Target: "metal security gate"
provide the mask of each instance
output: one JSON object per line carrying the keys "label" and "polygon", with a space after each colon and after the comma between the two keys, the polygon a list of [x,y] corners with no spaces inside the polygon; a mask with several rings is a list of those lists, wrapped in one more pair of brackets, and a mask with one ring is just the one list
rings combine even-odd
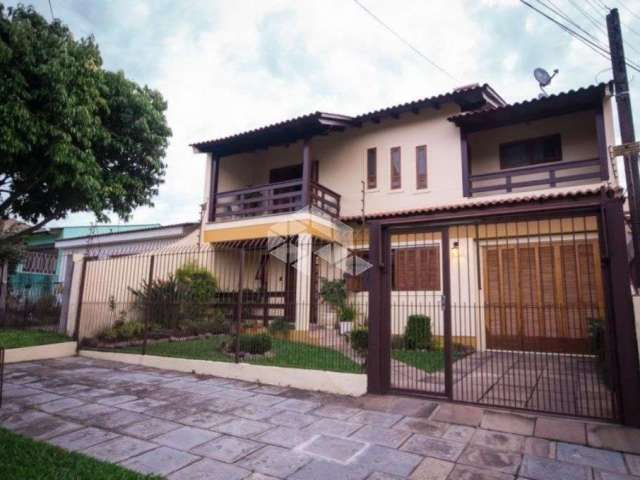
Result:
{"label": "metal security gate", "polygon": [[379,242],[379,260],[383,266],[383,274],[371,292],[381,294],[381,326],[373,322],[371,342],[380,341],[381,356],[373,359],[373,369],[379,364],[383,370],[380,376],[381,389],[445,397],[453,401],[620,421],[618,357],[608,298],[611,287],[606,282],[603,254],[607,250],[600,217],[596,212],[506,218],[493,221],[475,219],[459,223],[402,227],[393,225],[383,230]]}

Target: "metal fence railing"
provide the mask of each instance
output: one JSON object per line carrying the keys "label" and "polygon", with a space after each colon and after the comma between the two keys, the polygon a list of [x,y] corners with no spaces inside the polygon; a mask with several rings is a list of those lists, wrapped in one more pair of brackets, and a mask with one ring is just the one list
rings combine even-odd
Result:
{"label": "metal fence railing", "polygon": [[0,297],[0,328],[23,329],[29,329],[34,328],[52,330],[57,328],[59,321],[62,303],[62,286],[48,281],[24,281],[17,284],[10,283],[2,285],[3,293]]}

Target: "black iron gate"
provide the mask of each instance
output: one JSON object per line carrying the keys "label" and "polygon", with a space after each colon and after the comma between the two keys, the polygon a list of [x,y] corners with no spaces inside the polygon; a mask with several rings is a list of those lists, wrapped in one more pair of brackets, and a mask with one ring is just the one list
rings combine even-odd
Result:
{"label": "black iron gate", "polygon": [[602,240],[601,217],[595,213],[583,213],[471,221],[404,228],[392,225],[371,234],[372,257],[382,266],[380,278],[372,281],[371,295],[379,294],[382,300],[370,310],[372,351],[378,343],[381,353],[370,360],[372,370],[380,369],[378,378],[370,374],[371,390],[409,392],[441,397],[461,402],[614,420],[620,420],[618,361],[613,327],[604,257],[607,246]]}

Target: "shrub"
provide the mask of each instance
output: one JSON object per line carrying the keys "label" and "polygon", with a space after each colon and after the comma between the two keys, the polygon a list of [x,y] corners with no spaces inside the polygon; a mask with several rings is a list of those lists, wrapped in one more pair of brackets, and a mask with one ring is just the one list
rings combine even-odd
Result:
{"label": "shrub", "polygon": [[130,321],[126,322],[118,321],[113,326],[102,331],[98,336],[99,339],[106,342],[125,341],[142,337],[144,333],[144,325],[142,322],[134,321]]}
{"label": "shrub", "polygon": [[320,294],[323,300],[338,311],[344,307],[347,297],[346,282],[342,279],[330,281],[324,280],[320,289]]}
{"label": "shrub", "polygon": [[189,263],[176,270],[175,275],[183,315],[193,320],[197,320],[206,316],[209,310],[209,306],[213,301],[218,289],[218,285],[216,280],[212,273],[194,263]]}
{"label": "shrub", "polygon": [[289,322],[282,318],[278,318],[269,323],[268,330],[271,335],[278,336],[284,336],[295,327]]}
{"label": "shrub", "polygon": [[409,315],[405,331],[405,348],[408,350],[431,350],[433,347],[433,339],[431,325],[431,321],[429,317],[424,315]]}
{"label": "shrub", "polygon": [[402,335],[392,335],[391,338],[391,346],[392,350],[400,350],[404,348],[404,336]]}
{"label": "shrub", "polygon": [[[266,334],[257,334],[253,335],[239,335],[239,351],[252,354],[263,354],[272,349],[272,341],[270,336]],[[233,350],[233,345],[230,346]]]}
{"label": "shrub", "polygon": [[350,340],[352,348],[359,354],[366,357],[368,350],[368,329],[364,328],[358,328],[350,331]]}
{"label": "shrub", "polygon": [[33,316],[38,324],[48,324],[57,321],[60,315],[61,307],[55,295],[51,294],[46,294],[39,297],[34,303],[32,307]]}
{"label": "shrub", "polygon": [[339,311],[339,321],[344,322],[352,322],[355,320],[357,313],[356,309],[352,306],[344,305]]}
{"label": "shrub", "polygon": [[129,288],[130,292],[133,294],[135,307],[143,313],[150,322],[156,322],[168,328],[177,328],[179,321],[180,304],[179,303],[179,285],[175,277],[171,276],[165,280],[143,281],[140,290]]}

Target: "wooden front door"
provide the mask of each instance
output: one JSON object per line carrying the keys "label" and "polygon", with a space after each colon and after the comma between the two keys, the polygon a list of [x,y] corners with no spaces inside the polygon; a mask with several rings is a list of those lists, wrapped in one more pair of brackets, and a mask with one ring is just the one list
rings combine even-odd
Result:
{"label": "wooden front door", "polygon": [[483,248],[483,279],[485,323],[488,348],[495,349],[574,353],[589,353],[588,325],[589,319],[602,319],[604,315],[604,301],[598,244],[597,239],[572,242],[555,242],[489,246]]}

